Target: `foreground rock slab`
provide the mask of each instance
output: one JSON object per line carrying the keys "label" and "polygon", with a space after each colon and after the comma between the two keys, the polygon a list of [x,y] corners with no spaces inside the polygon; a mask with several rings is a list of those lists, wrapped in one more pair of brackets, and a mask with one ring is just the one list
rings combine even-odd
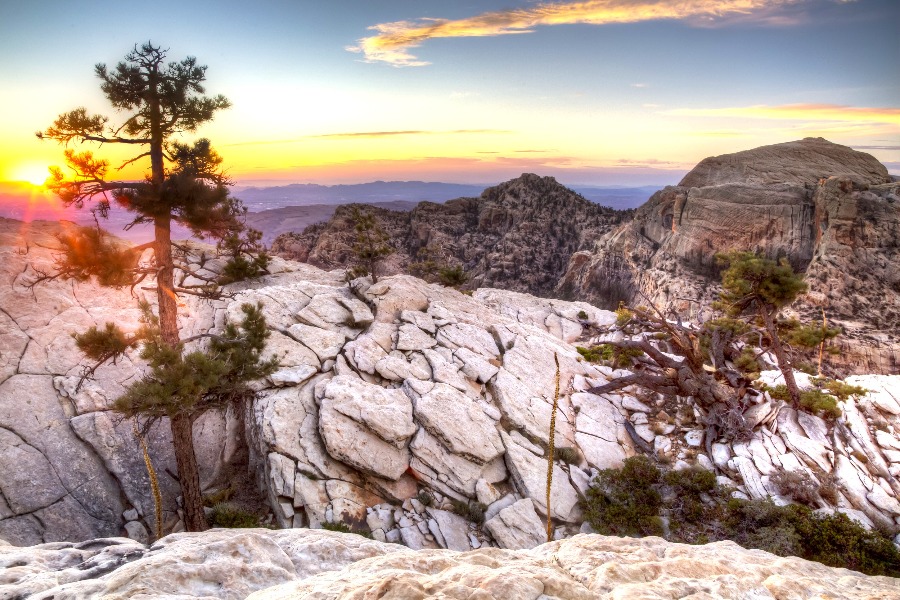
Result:
{"label": "foreground rock slab", "polygon": [[0,598],[40,600],[179,598],[183,599],[316,600],[344,598],[404,598],[578,600],[613,598],[809,598],[852,599],[897,597],[898,579],[872,577],[795,558],[781,558],[762,551],[747,550],[727,541],[697,547],[667,542],[658,537],[638,539],[583,535],[519,551],[484,548],[467,552],[444,550],[413,551],[398,545],[374,541],[357,535],[317,530],[218,529],[196,534],[181,533],[168,536],[148,547],[120,537],[77,543],[55,543],[23,548],[0,544]]}

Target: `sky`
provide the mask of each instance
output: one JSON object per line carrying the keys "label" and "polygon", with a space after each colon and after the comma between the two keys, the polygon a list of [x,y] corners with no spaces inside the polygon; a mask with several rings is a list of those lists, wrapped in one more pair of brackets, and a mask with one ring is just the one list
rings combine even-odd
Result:
{"label": "sky", "polygon": [[[702,158],[813,136],[867,151],[900,174],[900,0],[599,0],[540,2],[525,0],[444,1],[426,0],[216,0],[158,0],[144,5],[118,0],[0,0],[0,181],[42,181],[49,165],[61,164],[63,147],[34,137],[61,113],[80,106],[121,121],[104,99],[92,67],[97,63],[116,64],[135,44],[150,41],[165,48],[173,62],[192,55],[208,67],[207,92],[226,95],[234,105],[197,133],[212,140],[236,184],[355,183],[378,180],[418,180],[493,184],[527,172],[554,176],[567,185],[674,185]],[[116,165],[130,157],[122,148],[86,146]],[[138,163],[115,174],[124,179],[140,177],[146,166]]]}

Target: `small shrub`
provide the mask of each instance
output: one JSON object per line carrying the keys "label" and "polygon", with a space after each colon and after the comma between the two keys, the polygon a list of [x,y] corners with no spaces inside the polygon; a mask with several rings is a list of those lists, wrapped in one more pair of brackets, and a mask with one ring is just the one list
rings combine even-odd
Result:
{"label": "small shrub", "polygon": [[841,412],[837,405],[837,399],[829,394],[817,389],[802,391],[800,395],[800,406],[813,414],[819,415],[827,419],[833,419],[841,416]]}
{"label": "small shrub", "polygon": [[589,349],[581,347],[576,347],[577,352],[587,361],[593,363],[597,363],[607,361],[612,359],[613,355],[612,347],[609,345],[601,345],[599,346],[595,346]]}
{"label": "small shrub", "polygon": [[343,533],[350,533],[362,536],[367,538],[372,539],[372,534],[368,531],[355,530],[343,522],[321,522],[321,528],[325,530]]}
{"label": "small shrub", "polygon": [[597,533],[620,535],[660,535],[662,531],[661,523],[658,517],[659,511],[662,506],[662,496],[655,486],[661,481],[661,474],[658,468],[645,456],[638,455],[625,460],[622,469],[611,469],[601,470],[588,490],[584,504],[586,519]]}
{"label": "small shrub", "polygon": [[580,320],[584,321],[588,320],[588,315],[584,310],[580,310],[577,315],[577,316]]}
{"label": "small shrub", "polygon": [[831,394],[836,397],[841,401],[845,401],[852,396],[863,396],[867,394],[869,390],[860,386],[856,386],[829,379],[825,379],[820,385]]}
{"label": "small shrub", "polygon": [[758,374],[760,371],[760,365],[756,357],[756,354],[752,348],[746,345],[742,350],[740,355],[734,360],[734,364],[737,369],[743,373],[748,374]]}
{"label": "small shrub", "polygon": [[615,311],[617,316],[616,323],[620,328],[625,326],[633,317],[634,313],[626,307],[623,302],[620,302],[618,307]]}
{"label": "small shrub", "polygon": [[834,475],[829,473],[830,474],[820,475],[819,479],[821,483],[818,492],[821,498],[832,506],[837,505],[839,500],[839,494]]}
{"label": "small shrub", "polygon": [[227,487],[220,490],[203,496],[203,505],[206,507],[213,507],[218,504],[225,503],[230,500],[234,492],[233,488]]}
{"label": "small shrub", "polygon": [[241,509],[227,502],[219,502],[212,507],[212,511],[208,520],[211,527],[234,528],[254,528],[260,526],[260,521],[257,515]]}
{"label": "small shrub", "polygon": [[438,279],[441,284],[448,287],[457,287],[465,283],[469,279],[461,265],[459,266],[450,267],[440,268],[438,272]]}
{"label": "small shrub", "polygon": [[768,391],[771,398],[787,402],[791,402],[791,397],[787,387],[785,384],[779,384],[774,387],[763,385],[762,387],[763,391]]}
{"label": "small shrub", "polygon": [[434,504],[434,497],[431,493],[426,490],[421,490],[417,495],[417,500],[424,506],[429,507]]}
{"label": "small shrub", "polygon": [[784,497],[785,496],[796,502],[810,506],[814,506],[819,495],[820,486],[805,472],[798,472],[781,470],[770,476],[770,480]]}
{"label": "small shrub", "polygon": [[469,503],[461,500],[451,499],[452,511],[468,520],[481,525],[485,519],[484,511],[485,511],[487,507],[479,502]]}
{"label": "small shrub", "polygon": [[558,447],[554,449],[554,459],[555,459],[567,464],[572,464],[576,465],[580,463],[581,457],[577,449],[573,447]]}
{"label": "small shrub", "polygon": [[[849,568],[871,575],[900,576],[900,552],[889,537],[896,532],[876,532],[868,531],[842,514],[817,515],[809,507],[796,504],[779,507],[769,500],[743,500],[730,498],[730,490],[717,486],[713,474],[697,468],[663,474],[647,457],[637,456],[626,460],[622,470],[602,470],[589,488],[583,505],[587,521],[599,533],[618,535],[662,535],[660,512],[665,510],[669,520],[669,541],[696,543],[730,539],[747,548],[761,549],[782,556],[797,556],[832,566]],[[834,484],[824,477],[817,494],[830,502],[828,488]],[[777,474],[772,480],[795,491],[800,486],[788,476],[779,482]],[[807,489],[800,492],[809,495]]]}

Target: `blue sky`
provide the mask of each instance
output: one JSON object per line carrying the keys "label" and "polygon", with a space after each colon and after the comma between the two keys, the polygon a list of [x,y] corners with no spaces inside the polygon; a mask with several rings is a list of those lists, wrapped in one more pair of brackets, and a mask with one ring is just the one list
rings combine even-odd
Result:
{"label": "blue sky", "polygon": [[437,2],[430,0],[358,1],[155,2],[137,10],[132,2],[5,1],[0,11],[0,180],[25,178],[59,161],[61,149],[34,139],[33,132],[49,125],[58,113],[83,105],[95,112],[109,113],[92,72],[95,62],[116,63],[135,43],[149,40],[168,48],[173,61],[192,54],[209,67],[208,91],[227,95],[235,105],[200,132],[214,141],[238,182],[352,182],[379,179],[416,179],[493,183],[525,171],[553,175],[567,184],[675,183],[683,172],[703,157],[814,135],[866,150],[900,173],[900,2],[893,0],[638,0]]}

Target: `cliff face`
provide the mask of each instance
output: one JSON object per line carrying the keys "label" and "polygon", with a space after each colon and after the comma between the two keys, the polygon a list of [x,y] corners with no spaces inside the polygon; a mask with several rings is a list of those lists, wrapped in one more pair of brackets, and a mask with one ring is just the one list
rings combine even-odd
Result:
{"label": "cliff face", "polygon": [[[469,278],[466,288],[489,286],[544,295],[552,293],[572,254],[588,248],[597,237],[609,231],[630,214],[594,204],[556,182],[553,178],[525,174],[518,178],[488,189],[478,198],[462,198],[442,204],[424,202],[408,213],[380,210],[373,210],[398,251],[383,264],[383,274],[394,274],[408,269],[422,248],[432,248],[443,263],[463,266]],[[323,268],[344,267],[352,260],[353,229],[349,219],[350,207],[341,207],[327,223],[314,226],[301,233],[280,236],[273,245],[273,252],[287,258],[305,261]]]}
{"label": "cliff face", "polygon": [[885,167],[871,156],[819,139],[807,139],[704,160],[679,183],[658,192],[636,212],[634,219],[597,240],[592,250],[575,253],[556,291],[559,295],[589,300],[601,306],[638,302],[643,296],[689,317],[706,311],[718,292],[715,253],[748,249],[772,258],[786,257],[795,269],[806,273],[811,292],[793,308],[806,316],[821,318],[823,309],[828,320],[842,326],[847,334],[838,340],[842,353],[832,364],[845,372],[897,372],[900,367],[900,339],[895,328],[900,316],[900,184],[892,183]]}

